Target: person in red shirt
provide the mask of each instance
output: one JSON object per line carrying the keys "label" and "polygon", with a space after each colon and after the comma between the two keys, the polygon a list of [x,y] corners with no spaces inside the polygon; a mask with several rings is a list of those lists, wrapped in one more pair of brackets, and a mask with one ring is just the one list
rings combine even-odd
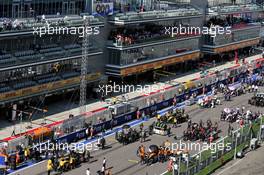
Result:
{"label": "person in red shirt", "polygon": [[241,128],[242,128],[244,124],[244,120],[242,118],[239,122]]}
{"label": "person in red shirt", "polygon": [[90,129],[90,134],[91,138],[93,138],[94,130],[92,126]]}
{"label": "person in red shirt", "polygon": [[19,152],[17,152],[16,155],[16,164],[17,166],[20,162],[20,159]]}
{"label": "person in red shirt", "polygon": [[173,106],[176,106],[177,105],[177,101],[175,96],[173,99]]}
{"label": "person in red shirt", "polygon": [[213,142],[214,138],[212,134],[211,134],[209,138],[209,143],[211,144]]}
{"label": "person in red shirt", "polygon": [[173,160],[171,158],[168,163],[168,167],[167,168],[168,172],[171,172],[172,170],[173,164]]}
{"label": "person in red shirt", "polygon": [[140,111],[138,109],[137,114],[137,119],[140,119]]}

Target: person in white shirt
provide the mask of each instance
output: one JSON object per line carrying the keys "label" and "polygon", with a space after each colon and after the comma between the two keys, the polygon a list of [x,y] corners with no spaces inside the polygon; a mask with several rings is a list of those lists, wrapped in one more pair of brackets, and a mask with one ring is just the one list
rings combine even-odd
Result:
{"label": "person in white shirt", "polygon": [[243,114],[247,111],[245,111],[245,107],[243,105],[242,110],[243,111],[241,111],[243,115],[245,115]]}
{"label": "person in white shirt", "polygon": [[247,110],[246,115],[246,119],[249,119],[251,114],[252,114],[250,110]]}
{"label": "person in white shirt", "polygon": [[255,87],[254,91],[257,92],[258,90],[258,86],[256,84]]}
{"label": "person in white shirt", "polygon": [[90,128],[88,128],[90,127],[86,128],[85,133],[85,137],[87,141],[89,137],[89,132]]}
{"label": "person in white shirt", "polygon": [[88,168],[87,167],[86,174],[87,175],[92,175],[90,173],[90,169]]}
{"label": "person in white shirt", "polygon": [[102,166],[101,173],[104,175],[105,173],[105,168],[106,167]]}
{"label": "person in white shirt", "polygon": [[174,174],[178,174],[178,166],[174,161],[173,169],[174,167]]}
{"label": "person in white shirt", "polygon": [[103,163],[103,167],[106,168],[106,158],[104,156]]}
{"label": "person in white shirt", "polygon": [[254,92],[255,88],[255,87],[254,83],[251,87],[251,92]]}

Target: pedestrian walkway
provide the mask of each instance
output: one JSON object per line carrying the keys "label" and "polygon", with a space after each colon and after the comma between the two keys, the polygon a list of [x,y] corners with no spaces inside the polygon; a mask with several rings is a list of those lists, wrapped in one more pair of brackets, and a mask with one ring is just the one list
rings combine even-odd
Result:
{"label": "pedestrian walkway", "polygon": [[[45,117],[45,121],[44,118],[43,118],[35,120],[31,123],[29,122],[22,122],[12,126],[3,124],[1,125],[0,138],[0,139],[4,139],[5,138],[10,137],[14,129],[15,129],[16,133],[17,134],[25,132],[29,132],[28,131],[39,127],[43,125],[40,125],[45,122],[46,124],[50,126],[55,125],[62,122],[64,120],[68,118],[70,114],[76,115],[75,116],[80,114],[80,110],[78,106],[77,108],[76,108],[59,113]],[[187,82],[187,81],[195,79],[200,77],[200,72],[195,72],[197,73],[188,74],[168,81],[162,82],[157,82],[156,84],[148,85],[148,90],[146,91],[138,92],[140,91],[131,92],[127,93],[127,98],[131,99],[142,96],[149,93],[149,89],[153,89],[153,92],[167,88],[172,86],[172,84]],[[106,102],[103,102],[98,100],[98,101],[86,105],[86,110],[87,110],[86,114],[88,115],[91,113],[98,111],[106,110],[109,105],[111,105]],[[220,71],[236,66],[233,60],[232,62],[228,62],[222,65],[218,66],[208,69],[208,72],[211,73],[215,72],[216,70]],[[254,55],[256,56],[249,57],[245,59],[246,63],[257,59],[262,58],[262,55]],[[116,97],[122,99],[122,94]],[[106,101],[111,101],[111,99],[106,99]]]}

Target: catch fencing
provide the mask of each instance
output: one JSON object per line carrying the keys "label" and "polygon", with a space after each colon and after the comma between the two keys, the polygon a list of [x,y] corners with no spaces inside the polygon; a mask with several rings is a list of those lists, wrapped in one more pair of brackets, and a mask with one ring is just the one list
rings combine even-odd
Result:
{"label": "catch fencing", "polygon": [[63,123],[54,127],[53,130],[58,130],[63,133],[63,135],[78,131],[83,129],[86,128],[87,125],[95,125],[99,123],[97,122],[103,122],[107,121],[111,119],[111,112],[109,109],[105,109],[105,110],[93,113],[87,113],[83,115],[75,116],[72,118],[67,119],[63,121]]}
{"label": "catch fencing", "polygon": [[230,160],[236,157],[237,153],[241,153],[244,152],[245,148],[249,148],[251,146],[250,142],[252,138],[256,138],[260,141],[263,141],[264,135],[263,121],[264,115],[252,123],[251,124],[247,124],[237,130],[232,132],[227,136],[218,140],[217,142],[213,144],[214,148],[210,147],[210,148],[202,151],[192,156],[187,160],[181,160],[181,164],[179,172],[180,175],[193,175],[197,174],[198,175],[209,174],[213,172],[217,168],[221,167],[225,163]]}

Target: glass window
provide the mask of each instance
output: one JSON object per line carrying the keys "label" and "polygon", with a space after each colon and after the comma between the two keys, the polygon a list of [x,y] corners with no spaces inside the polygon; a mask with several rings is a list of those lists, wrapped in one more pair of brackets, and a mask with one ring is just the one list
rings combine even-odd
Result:
{"label": "glass window", "polygon": [[[110,64],[123,65],[125,65],[139,62],[169,56],[171,56],[185,52],[199,49],[199,38],[192,38],[194,39],[190,39],[181,41],[176,41],[169,43],[151,46],[146,47],[142,48],[132,49],[120,51],[113,51],[115,50],[110,51],[110,56],[114,56],[114,58],[118,61],[112,61],[112,59],[110,59]],[[113,54],[116,53],[118,54]]]}

